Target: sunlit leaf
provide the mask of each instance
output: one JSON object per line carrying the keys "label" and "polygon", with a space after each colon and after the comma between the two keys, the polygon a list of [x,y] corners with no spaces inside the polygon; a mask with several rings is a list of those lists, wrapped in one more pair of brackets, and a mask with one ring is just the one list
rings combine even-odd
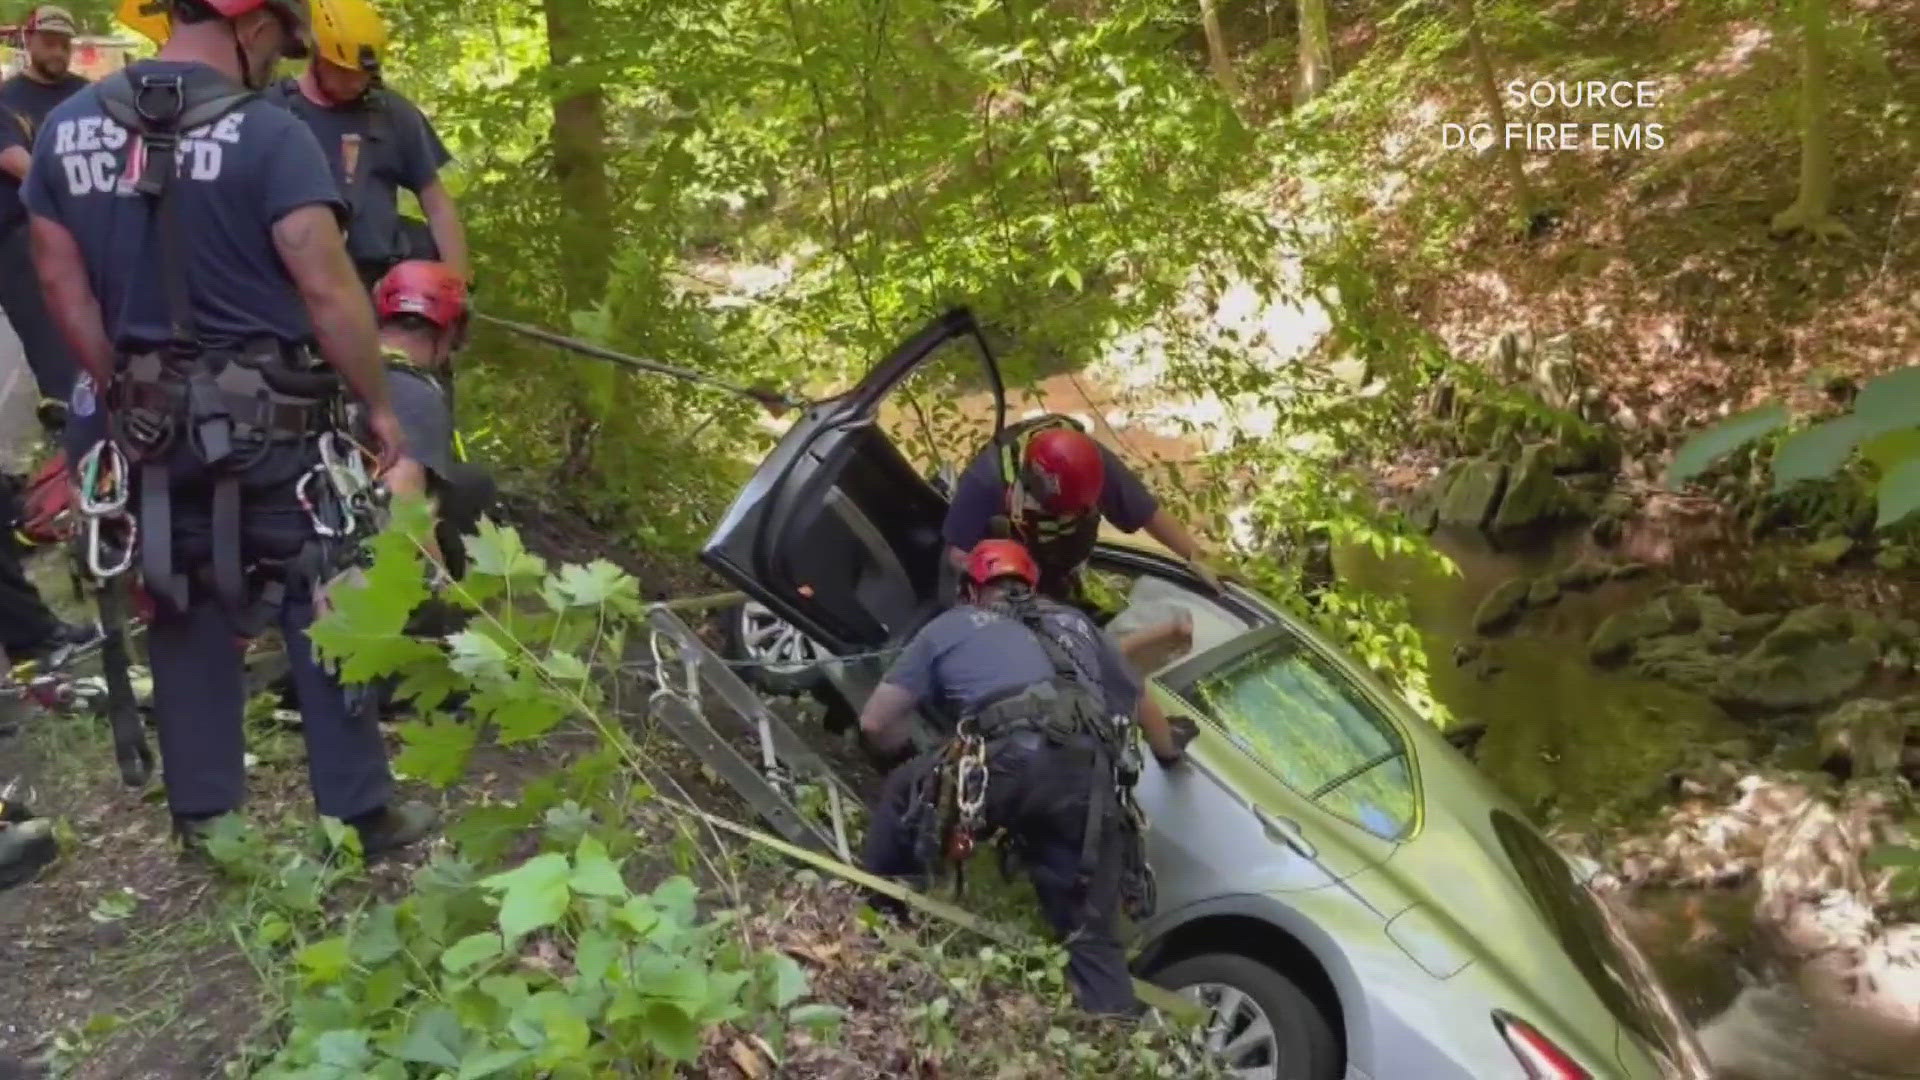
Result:
{"label": "sunlit leaf", "polygon": [[1781,442],[1772,460],[1774,491],[1782,491],[1799,481],[1824,479],[1832,475],[1844,465],[1862,436],[1863,427],[1855,416],[1847,415],[1832,419],[1791,435]]}
{"label": "sunlit leaf", "polygon": [[1676,452],[1667,472],[1668,486],[1676,487],[1698,476],[1722,458],[1785,425],[1789,418],[1785,408],[1777,403],[1766,405],[1735,415],[1688,439]]}
{"label": "sunlit leaf", "polygon": [[395,768],[406,775],[443,789],[461,778],[479,736],[473,725],[450,717],[425,720],[409,720],[398,725],[398,732],[404,746],[394,763]]}
{"label": "sunlit leaf", "polygon": [[1915,426],[1917,413],[1920,409],[1920,366],[1898,369],[1870,380],[1862,386],[1854,402],[1853,413],[1861,425],[1864,438],[1900,429]]}
{"label": "sunlit leaf", "polygon": [[569,881],[571,869],[565,856],[548,852],[535,857],[517,868],[485,878],[481,883],[487,889],[503,892],[499,916],[499,928],[510,941],[529,932],[553,925],[564,913],[570,898]]}
{"label": "sunlit leaf", "polygon": [[1877,491],[1879,513],[1876,527],[1884,528],[1903,521],[1920,508],[1920,458],[1910,458],[1899,463],[1880,481]]}
{"label": "sunlit leaf", "polygon": [[448,1008],[441,1006],[429,1009],[415,1017],[405,1040],[396,1051],[396,1055],[403,1060],[458,1069],[462,1063],[461,1050],[465,1041],[465,1035],[458,1017]]}

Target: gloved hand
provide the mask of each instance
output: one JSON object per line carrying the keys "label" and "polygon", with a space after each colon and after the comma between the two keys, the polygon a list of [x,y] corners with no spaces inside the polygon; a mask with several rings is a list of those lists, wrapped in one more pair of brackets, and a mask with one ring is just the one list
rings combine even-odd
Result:
{"label": "gloved hand", "polygon": [[1168,716],[1167,721],[1175,752],[1171,757],[1162,756],[1156,752],[1155,756],[1163,767],[1171,768],[1184,760],[1186,747],[1197,737],[1199,730],[1197,722],[1189,716]]}

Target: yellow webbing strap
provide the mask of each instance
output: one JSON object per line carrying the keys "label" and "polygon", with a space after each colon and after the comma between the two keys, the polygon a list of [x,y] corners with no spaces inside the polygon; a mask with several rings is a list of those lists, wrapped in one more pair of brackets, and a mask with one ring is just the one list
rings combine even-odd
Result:
{"label": "yellow webbing strap", "polygon": [[[955,905],[921,894],[889,879],[879,877],[829,856],[791,843],[767,833],[681,803],[679,807],[712,826],[805,863],[855,884],[891,898],[1006,947],[1017,948],[1025,943],[1023,937],[1007,927],[986,920]],[[1132,981],[1137,997],[1145,1004],[1180,1022],[1203,1023],[1208,1015],[1204,1008],[1163,988],[1136,978]]]}

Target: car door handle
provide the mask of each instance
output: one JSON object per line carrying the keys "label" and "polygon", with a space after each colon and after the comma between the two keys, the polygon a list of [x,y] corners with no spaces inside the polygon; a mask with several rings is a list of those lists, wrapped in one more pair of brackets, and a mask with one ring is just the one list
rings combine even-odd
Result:
{"label": "car door handle", "polygon": [[1317,849],[1303,834],[1298,823],[1291,819],[1272,814],[1262,809],[1256,809],[1255,814],[1269,837],[1286,845],[1304,858],[1313,859],[1317,854]]}

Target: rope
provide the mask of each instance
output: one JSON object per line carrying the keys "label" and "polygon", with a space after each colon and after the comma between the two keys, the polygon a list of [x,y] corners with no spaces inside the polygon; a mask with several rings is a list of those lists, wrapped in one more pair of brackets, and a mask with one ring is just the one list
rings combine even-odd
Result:
{"label": "rope", "polygon": [[473,311],[473,317],[520,335],[555,347],[629,368],[719,390],[765,407],[776,416],[788,409],[805,409],[813,403],[776,390],[765,384],[742,386],[699,371],[633,356],[530,325]]}

